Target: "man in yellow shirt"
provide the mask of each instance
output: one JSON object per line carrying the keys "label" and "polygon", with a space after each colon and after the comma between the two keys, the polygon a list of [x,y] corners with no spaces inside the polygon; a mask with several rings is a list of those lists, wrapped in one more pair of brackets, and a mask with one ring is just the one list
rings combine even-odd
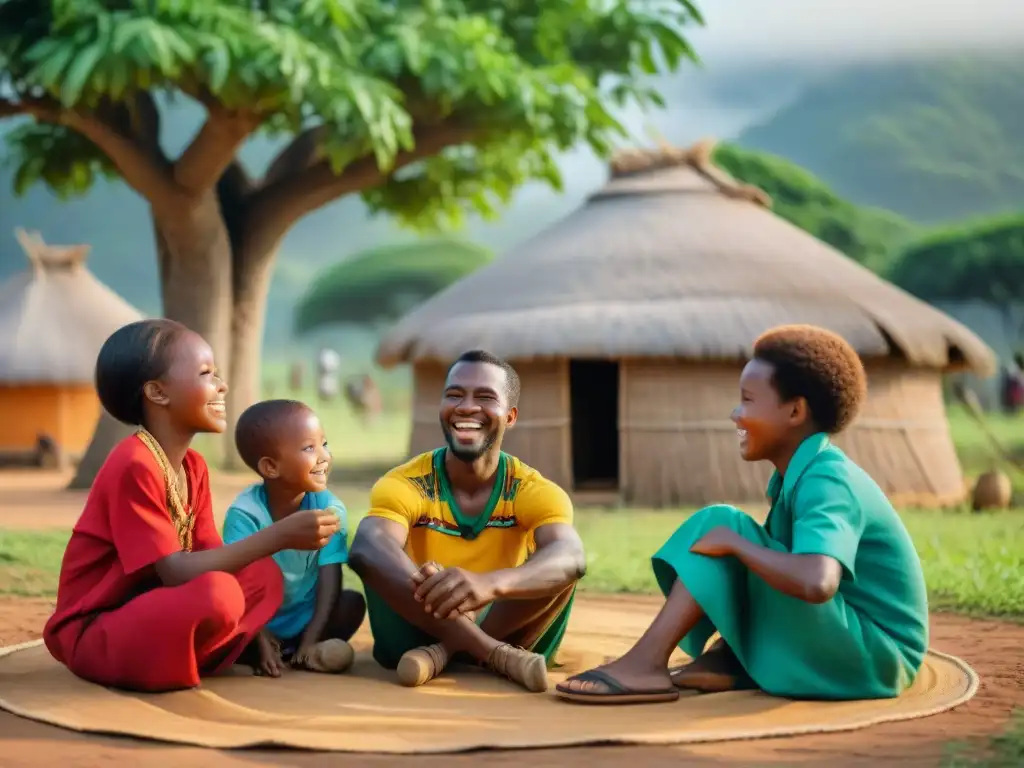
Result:
{"label": "man in yellow shirt", "polygon": [[573,524],[573,508],[567,492],[500,448],[505,431],[516,423],[520,379],[510,364],[483,351],[466,352],[449,369],[441,402],[440,421],[447,446],[420,455],[386,473],[372,488],[369,513],[360,525],[349,555],[349,565],[363,579],[376,660],[384,667],[397,670],[402,685],[419,686],[441,673],[454,655],[465,656],[537,693],[548,689],[547,669],[565,633],[576,584],[585,573],[585,551]]}

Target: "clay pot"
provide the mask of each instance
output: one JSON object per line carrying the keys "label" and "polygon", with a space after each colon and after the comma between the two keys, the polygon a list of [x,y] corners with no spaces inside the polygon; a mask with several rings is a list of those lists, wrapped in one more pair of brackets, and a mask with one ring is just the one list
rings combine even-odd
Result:
{"label": "clay pot", "polygon": [[975,484],[972,494],[972,511],[978,511],[996,509],[1007,509],[1010,505],[1012,497],[1012,486],[1009,477],[1005,474],[997,470],[991,470],[979,476]]}

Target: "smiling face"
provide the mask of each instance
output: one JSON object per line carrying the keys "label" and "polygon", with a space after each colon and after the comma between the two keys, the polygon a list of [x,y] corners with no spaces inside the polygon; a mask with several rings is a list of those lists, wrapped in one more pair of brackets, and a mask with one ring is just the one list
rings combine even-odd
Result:
{"label": "smiling face", "polygon": [[732,419],[736,425],[741,455],[745,461],[771,460],[783,452],[789,444],[793,435],[804,425],[807,415],[806,405],[802,399],[782,403],[772,380],[774,372],[773,365],[755,358],[748,362],[740,377],[741,402],[732,413]]}
{"label": "smiling face", "polygon": [[167,415],[181,431],[222,433],[226,428],[226,416],[225,395],[228,388],[217,372],[212,349],[204,339],[191,331],[182,333],[175,341],[170,351],[171,363],[166,372],[158,381],[148,382],[144,388],[146,399],[155,406],[165,409]]}
{"label": "smiling face", "polygon": [[298,492],[317,492],[326,489],[332,458],[321,422],[314,412],[307,409],[296,409],[282,417],[275,426],[272,441],[275,446],[274,455],[261,458],[258,464],[259,473],[268,480],[277,481]]}
{"label": "smiling face", "polygon": [[491,363],[461,362],[455,365],[449,373],[442,399],[440,411],[440,423],[448,446],[454,456],[463,461],[472,461],[482,456],[495,445],[500,446],[505,430],[513,425],[517,417],[517,408],[509,406],[505,370]]}

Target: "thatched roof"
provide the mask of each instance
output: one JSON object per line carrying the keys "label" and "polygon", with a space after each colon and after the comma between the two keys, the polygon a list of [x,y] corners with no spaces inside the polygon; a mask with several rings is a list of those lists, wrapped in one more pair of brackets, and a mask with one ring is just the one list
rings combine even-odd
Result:
{"label": "thatched roof", "polygon": [[16,234],[29,259],[29,267],[0,284],[0,384],[28,383],[43,384],[88,383],[93,382],[95,361],[103,342],[115,329],[144,316],[94,277],[84,264],[90,246],[47,246],[35,232],[31,235],[19,229]]}
{"label": "thatched roof", "polygon": [[918,300],[770,211],[771,200],[760,190],[738,183],[709,161],[712,144],[704,143],[691,150],[632,151],[616,157],[609,182],[567,218],[419,305],[395,325],[377,350],[381,365],[423,360],[450,361],[467,349],[481,347],[513,360],[547,357],[657,357],[730,360],[748,358],[755,338],[769,327],[787,323],[812,323],[840,333],[865,357],[901,354],[913,364],[943,369],[970,368],[985,375],[995,371],[995,355],[975,334],[936,308]]}

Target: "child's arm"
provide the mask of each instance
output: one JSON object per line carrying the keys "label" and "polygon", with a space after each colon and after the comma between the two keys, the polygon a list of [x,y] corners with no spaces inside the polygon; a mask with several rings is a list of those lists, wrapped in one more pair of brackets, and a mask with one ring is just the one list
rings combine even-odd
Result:
{"label": "child's arm", "polygon": [[730,529],[722,527],[710,531],[690,549],[693,553],[715,556],[731,554],[774,589],[802,601],[817,604],[828,602],[835,595],[842,577],[842,567],[837,560],[826,555],[810,554],[794,554],[761,546],[741,536]]}

